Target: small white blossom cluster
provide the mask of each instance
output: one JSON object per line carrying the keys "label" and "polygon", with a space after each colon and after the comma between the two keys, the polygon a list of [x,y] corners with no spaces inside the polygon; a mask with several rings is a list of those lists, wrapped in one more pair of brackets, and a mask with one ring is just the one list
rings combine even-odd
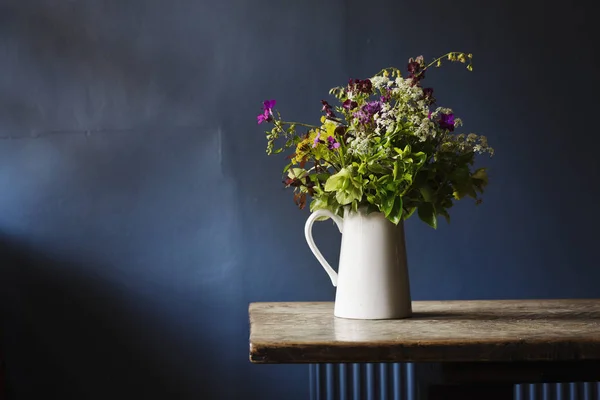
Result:
{"label": "small white blossom cluster", "polygon": [[388,77],[384,76],[376,76],[370,79],[372,84],[374,88],[378,89],[382,89],[388,86],[388,83],[391,82],[393,83],[393,81],[390,81]]}
{"label": "small white blossom cluster", "polygon": [[372,138],[366,135],[358,135],[355,137],[350,137],[348,140],[348,154],[365,155],[370,155],[370,147]]}
{"label": "small white blossom cluster", "polygon": [[[485,137],[473,134],[465,135],[455,135],[447,130],[450,128],[442,126],[444,122],[452,127],[451,131],[457,127],[462,126],[462,121],[458,118],[454,118],[452,109],[443,107],[431,110],[423,89],[418,85],[411,84],[411,79],[406,79],[399,77],[392,79],[384,75],[379,75],[370,79],[373,88],[385,96],[390,96],[393,101],[379,101],[380,110],[372,115],[371,125],[354,124],[353,134],[347,138],[348,150],[349,154],[364,155],[372,155],[382,150],[373,139],[384,134],[394,133],[402,125],[402,134],[414,135],[422,142],[435,140],[445,150],[458,151],[462,153],[473,151],[481,154],[487,152],[493,155],[493,149],[489,148]],[[355,109],[355,113],[365,112],[365,109]],[[365,107],[369,107],[374,103],[368,103]],[[350,91],[347,98],[352,99]]]}
{"label": "small white blossom cluster", "polygon": [[395,81],[396,86],[392,91],[393,95],[397,102],[394,108],[396,120],[407,122],[412,127],[412,131],[421,141],[425,141],[430,138],[435,138],[437,133],[436,126],[428,116],[429,112],[429,108],[424,99],[424,93],[421,87],[410,85],[410,80],[406,80],[399,77]]}
{"label": "small white blossom cluster", "polygon": [[472,151],[481,154],[488,153],[492,156],[494,152],[493,148],[489,147],[486,136],[471,133],[466,135],[464,134],[452,135],[446,134],[442,148],[443,150],[456,151],[463,153],[467,153]]}
{"label": "small white blossom cluster", "polygon": [[374,131],[376,135],[380,135],[384,131],[393,131],[395,128],[395,120],[396,122],[394,111],[389,103],[383,103],[382,106],[381,111],[374,115],[374,120],[376,124],[376,127]]}

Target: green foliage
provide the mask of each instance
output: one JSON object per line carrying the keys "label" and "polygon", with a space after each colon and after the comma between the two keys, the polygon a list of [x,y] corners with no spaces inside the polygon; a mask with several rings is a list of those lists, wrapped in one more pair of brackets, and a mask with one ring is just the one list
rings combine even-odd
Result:
{"label": "green foliage", "polygon": [[352,81],[346,86],[333,88],[328,92],[340,102],[340,106],[322,105],[326,114],[317,125],[283,121],[278,113],[269,108],[264,110],[273,126],[266,134],[268,155],[294,149],[284,170],[286,186],[294,188],[294,199],[302,209],[307,195],[311,197],[310,210],[327,209],[342,216],[345,208],[356,210],[360,207],[383,213],[387,219],[396,224],[417,212],[419,218],[433,228],[437,228],[437,217],[441,215],[450,222],[449,210],[455,201],[468,197],[481,201],[479,197],[488,183],[486,168],[472,169],[477,154],[493,153],[484,136],[455,134],[454,129],[462,126],[462,121],[454,116],[451,109],[441,107],[433,108],[434,100],[430,92],[424,91],[420,85],[425,70],[432,66],[439,67],[444,60],[467,64],[467,69],[472,70],[472,54],[451,52],[426,64],[421,56],[410,60],[413,70],[412,75],[405,79],[397,68],[386,68],[368,80]]}

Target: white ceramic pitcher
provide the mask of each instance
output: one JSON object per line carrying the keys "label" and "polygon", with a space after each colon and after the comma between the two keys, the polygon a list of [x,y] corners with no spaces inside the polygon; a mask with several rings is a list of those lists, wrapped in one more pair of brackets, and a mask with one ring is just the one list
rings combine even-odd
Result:
{"label": "white ceramic pitcher", "polygon": [[[305,235],[308,245],[331,279],[333,285],[337,287],[334,311],[335,317],[358,319],[392,319],[409,317],[412,312],[403,223],[395,225],[386,219],[382,213],[374,212],[367,215],[363,210],[349,213],[346,208],[344,219],[326,210],[317,210],[310,215],[305,225]],[[322,255],[312,238],[312,226],[319,217],[328,217],[332,219],[342,234],[342,239],[338,272],[336,273]]]}

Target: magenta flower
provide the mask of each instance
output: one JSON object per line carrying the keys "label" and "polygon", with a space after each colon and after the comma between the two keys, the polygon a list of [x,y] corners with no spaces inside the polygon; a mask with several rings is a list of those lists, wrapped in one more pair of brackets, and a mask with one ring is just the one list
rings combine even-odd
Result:
{"label": "magenta flower", "polygon": [[272,120],[273,111],[272,111],[276,103],[276,100],[265,100],[263,103],[263,112],[257,116],[257,120],[259,125],[263,122],[271,122]]}
{"label": "magenta flower", "polygon": [[340,147],[340,143],[337,142],[333,136],[329,136],[327,139],[328,143],[328,149],[331,150],[336,149]]}
{"label": "magenta flower", "polygon": [[319,131],[316,136],[314,140],[313,145],[312,147],[314,148],[321,142],[320,139],[320,131]]}
{"label": "magenta flower", "polygon": [[274,107],[276,103],[276,100],[272,99],[274,100],[265,100],[263,103],[263,107],[265,111],[267,111],[272,114],[272,110]]}
{"label": "magenta flower", "polygon": [[453,114],[447,114],[441,113],[439,122],[440,128],[449,130],[450,132],[454,131],[455,125],[455,119]]}
{"label": "magenta flower", "polygon": [[258,124],[260,124],[263,122],[270,122],[271,115],[266,111],[262,112],[264,113],[258,115],[257,118]]}

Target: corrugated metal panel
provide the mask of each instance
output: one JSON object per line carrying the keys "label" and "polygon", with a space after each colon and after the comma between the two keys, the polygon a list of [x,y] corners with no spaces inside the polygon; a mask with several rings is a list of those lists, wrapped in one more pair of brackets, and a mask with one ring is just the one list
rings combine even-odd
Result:
{"label": "corrugated metal panel", "polygon": [[[350,364],[310,364],[309,369],[310,400],[417,400],[414,376],[414,365],[405,363],[373,363],[361,364],[354,363]],[[533,384],[527,384],[515,385],[515,400],[600,400],[600,382],[594,383]]]}
{"label": "corrugated metal panel", "polygon": [[349,363],[347,364],[311,364],[309,368],[310,400],[416,400],[412,364],[400,363],[369,363],[363,364]]}
{"label": "corrugated metal panel", "polygon": [[515,400],[600,400],[600,382],[588,383],[536,384],[527,384],[515,385]]}

